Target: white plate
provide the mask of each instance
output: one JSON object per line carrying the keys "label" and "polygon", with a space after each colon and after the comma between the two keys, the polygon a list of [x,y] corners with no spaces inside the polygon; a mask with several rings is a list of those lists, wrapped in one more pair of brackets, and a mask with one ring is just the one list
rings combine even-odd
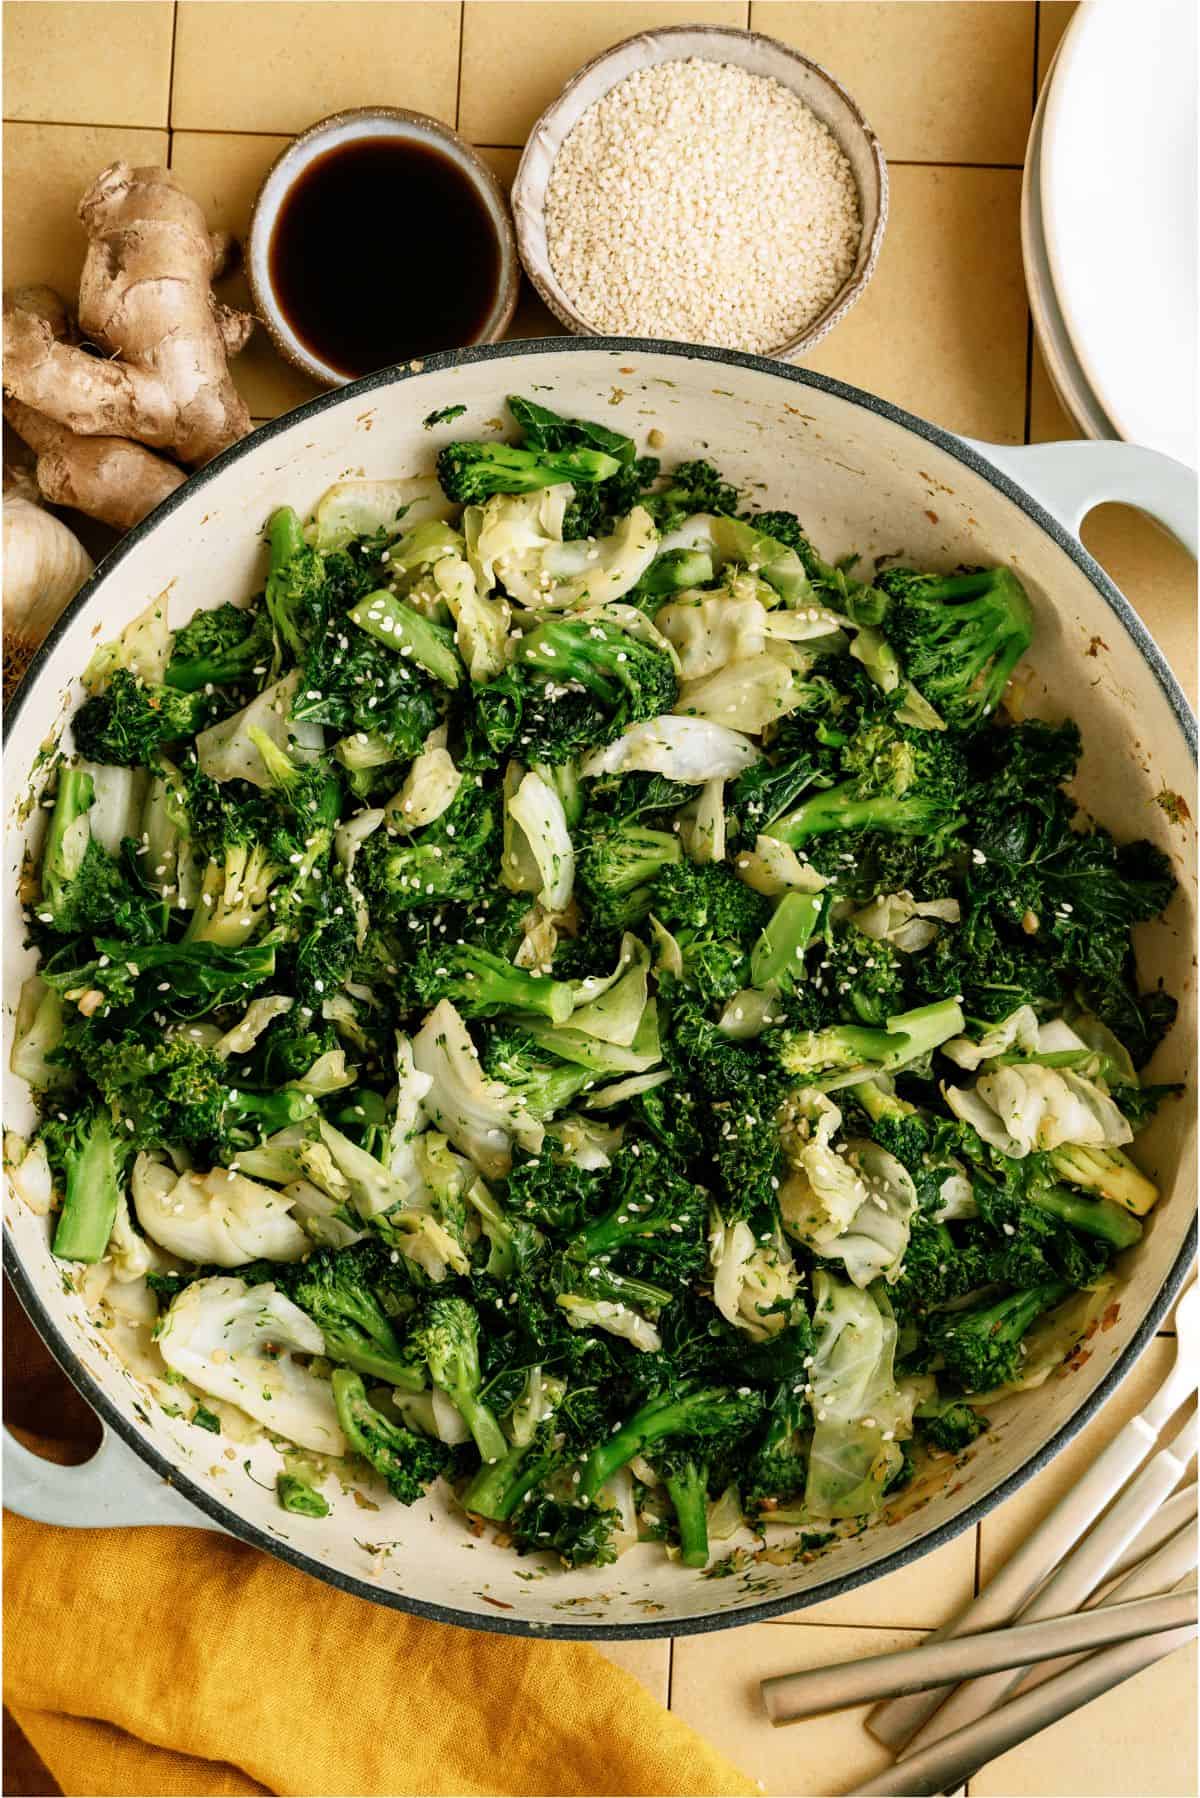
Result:
{"label": "white plate", "polygon": [[1021,242],[1027,290],[1034,327],[1048,376],[1061,404],[1083,435],[1096,440],[1117,440],[1119,435],[1092,391],[1073,348],[1055,293],[1046,253],[1040,189],[1043,122],[1049,82],[1043,88],[1030,133],[1023,176],[1021,206]]}
{"label": "white plate", "polygon": [[1155,447],[1193,466],[1196,460],[1196,0],[1092,0],[1080,7],[1064,39],[1050,85],[1043,125],[1041,183],[1046,249],[1054,288],[1076,354],[1093,391],[1123,438]]}

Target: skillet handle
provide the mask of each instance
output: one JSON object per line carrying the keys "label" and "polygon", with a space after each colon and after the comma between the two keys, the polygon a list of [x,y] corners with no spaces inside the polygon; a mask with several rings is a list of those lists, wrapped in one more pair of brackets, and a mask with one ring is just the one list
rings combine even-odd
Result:
{"label": "skillet handle", "polygon": [[83,1465],[65,1466],[35,1456],[5,1427],[3,1446],[3,1499],[8,1510],[35,1521],[71,1528],[110,1528],[160,1525],[220,1530],[205,1515],[158,1477],[106,1427],[96,1454]]}
{"label": "skillet handle", "polygon": [[1165,454],[1137,445],[1120,442],[1078,441],[1012,446],[970,441],[972,447],[1040,501],[1073,535],[1078,536],[1082,521],[1093,507],[1109,501],[1127,504],[1144,511],[1165,527],[1195,557],[1197,553],[1197,479],[1192,470]]}

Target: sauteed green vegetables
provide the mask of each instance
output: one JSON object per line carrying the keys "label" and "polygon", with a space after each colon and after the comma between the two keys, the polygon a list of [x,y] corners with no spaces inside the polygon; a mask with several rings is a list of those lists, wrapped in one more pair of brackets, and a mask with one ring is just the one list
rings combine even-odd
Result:
{"label": "sauteed green vegetables", "polygon": [[964,1451],[998,1395],[1042,1381],[1108,1302],[1114,1257],[1137,1242],[1157,1190],[1126,1151],[1167,1091],[1139,1077],[1175,1013],[1171,997],[1139,987],[1130,929],[1163,911],[1175,884],[1166,857],[1148,842],[1117,844],[1069,795],[1082,744],[1076,724],[1010,716],[1004,694],[1033,634],[1030,600],[1010,568],[924,571],[823,560],[792,513],[759,511],[705,459],[663,469],[619,432],[511,398],[518,439],[446,442],[433,478],[339,483],[306,523],[285,507],[268,521],[269,571],[257,596],[227,595],[173,633],[157,604],[91,659],[70,753],[58,762],[27,917],[39,969],[24,990],[12,1066],[34,1089],[42,1120],[28,1143],[9,1143],[14,1183],[54,1216],[54,1251],[105,1305],[150,1327],[158,1398],[206,1429],[254,1419],[288,1455],[279,1502],[317,1519],[366,1465],[404,1505],[441,1475],[461,1509],[525,1550],[601,1565],[639,1537],[702,1569],[741,1523],[835,1530],[878,1510],[924,1457]]}

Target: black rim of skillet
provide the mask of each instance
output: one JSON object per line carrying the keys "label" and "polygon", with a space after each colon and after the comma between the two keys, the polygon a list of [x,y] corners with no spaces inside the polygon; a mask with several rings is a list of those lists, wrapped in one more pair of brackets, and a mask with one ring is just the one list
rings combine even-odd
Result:
{"label": "black rim of skillet", "polygon": [[[26,1312],[62,1370],[101,1419],[150,1469],[228,1533],[347,1593],[445,1624],[533,1638],[605,1641],[683,1636],[759,1622],[840,1596],[908,1565],[972,1527],[1042,1469],[1079,1433],[1116,1389],[1151,1340],[1179,1290],[1197,1247],[1196,1219],[1131,1342],[1095,1390],[1043,1447],[1002,1483],[936,1529],[862,1569],[841,1574],[805,1591],[706,1615],[622,1625],[591,1623],[543,1623],[452,1608],[383,1589],[326,1565],[253,1524],[195,1484],[125,1418],[75,1356],[27,1274],[6,1226],[4,1233],[4,1268]],[[389,367],[335,389],[262,426],[207,465],[122,538],[67,607],[33,659],[4,716],[4,739],[34,690],[41,667],[60,635],[145,535],[193,497],[215,475],[301,421],[427,373],[449,372],[466,364],[597,351],[623,357],[649,354],[744,368],[828,393],[899,425],[957,459],[1007,497],[1077,565],[1116,616],[1155,675],[1195,760],[1197,721],[1163,655],[1133,608],[1079,541],[1035,499],[964,440],[880,398],[843,382],[758,355],[649,339],[564,337],[509,341],[431,354],[415,364]]]}

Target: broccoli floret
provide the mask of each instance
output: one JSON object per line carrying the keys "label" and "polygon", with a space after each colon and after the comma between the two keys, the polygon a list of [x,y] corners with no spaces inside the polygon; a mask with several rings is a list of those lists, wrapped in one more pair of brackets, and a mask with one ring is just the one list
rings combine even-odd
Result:
{"label": "broccoli floret", "polygon": [[590,1453],[582,1468],[578,1492],[580,1499],[594,1499],[600,1488],[637,1453],[656,1459],[657,1445],[670,1442],[676,1455],[683,1450],[689,1459],[705,1465],[759,1425],[763,1408],[762,1394],[711,1386],[685,1387],[650,1398]]}
{"label": "broccoli floret", "polygon": [[516,447],[502,442],[464,442],[446,444],[438,454],[437,476],[447,498],[461,504],[483,504],[495,494],[525,493],[561,483],[583,487],[607,480],[617,473],[621,465],[616,458],[602,451],[584,448],[543,451]]}
{"label": "broccoli floret", "polygon": [[[1065,1145],[1049,1152],[1048,1162],[1058,1177],[1106,1202],[1112,1209],[1125,1212],[1135,1219],[1153,1207],[1158,1197],[1158,1189],[1119,1148],[1077,1145]],[[1111,1220],[1098,1233],[1107,1234],[1118,1227],[1107,1210],[1104,1217]],[[1129,1246],[1112,1235],[1115,1247]]]}
{"label": "broccoli floret", "polygon": [[606,1197],[609,1207],[606,1214],[589,1222],[571,1241],[567,1249],[568,1258],[582,1263],[604,1262],[617,1253],[633,1251],[638,1264],[646,1260],[684,1285],[694,1278],[706,1262],[705,1227],[707,1210],[692,1180],[676,1172],[669,1158],[648,1143],[632,1143],[617,1152],[608,1176]]}
{"label": "broccoli floret", "polygon": [[959,1399],[940,1403],[939,1408],[931,1414],[916,1416],[917,1428],[921,1436],[936,1448],[952,1454],[957,1454],[970,1445],[988,1425],[988,1419]]}
{"label": "broccoli floret", "polygon": [[944,1000],[911,1012],[893,1015],[882,1028],[839,1024],[819,1030],[785,1029],[768,1034],[767,1042],[783,1074],[799,1082],[819,1080],[824,1076],[864,1068],[880,1074],[914,1063],[962,1029],[963,1015],[956,1001]]}
{"label": "broccoli floret", "polygon": [[428,1007],[447,997],[464,1016],[491,1017],[505,1012],[545,1018],[556,1025],[567,1022],[575,1002],[569,984],[520,968],[472,944],[464,943],[422,952],[408,972],[420,1003]]}
{"label": "broccoli floret", "polygon": [[671,933],[681,947],[683,980],[709,1002],[724,1002],[747,984],[751,976],[747,952],[771,914],[770,902],[743,883],[721,864],[696,865],[683,860],[660,871],[651,889],[651,912]]}
{"label": "broccoli floret", "polygon": [[1064,1281],[1050,1280],[1023,1291],[1007,1294],[996,1302],[977,1309],[938,1314],[929,1321],[929,1347],[941,1356],[945,1367],[964,1392],[984,1392],[1011,1381],[1020,1364],[1022,1340],[1035,1320],[1065,1297],[1072,1288]]}
{"label": "broccoli floret", "polygon": [[481,1056],[484,1072],[520,1097],[522,1104],[535,1118],[545,1121],[564,1109],[581,1090],[594,1081],[595,1075],[587,1068],[556,1060],[545,1054],[531,1038],[518,1028],[503,1027],[490,1032]]}
{"label": "broccoli floret", "polygon": [[125,864],[120,864],[92,838],[88,814],[95,800],[92,776],[75,768],[59,768],[54,807],[43,853],[41,872],[41,897],[33,909],[36,922],[66,935],[116,931],[132,940],[159,940],[166,929],[166,911],[160,896],[142,883],[131,842],[125,846]]}
{"label": "broccoli floret", "polygon": [[550,618],[522,639],[517,669],[524,689],[520,737],[529,759],[555,764],[612,741],[635,722],[670,711],[678,691],[673,665],[665,653],[636,639],[617,625],[601,620],[580,621],[569,618]]}
{"label": "broccoli floret", "polygon": [[204,692],[185,692],[170,686],[143,682],[127,668],[117,668],[104,692],[91,696],[74,716],[72,726],[76,748],[85,759],[102,764],[156,767],[162,745],[193,737],[210,719],[213,705]]}
{"label": "broccoli floret", "polygon": [[772,914],[771,902],[745,884],[722,863],[699,865],[681,860],[658,871],[651,888],[651,911],[680,941],[693,942],[701,940],[731,941],[748,946],[758,937]]}
{"label": "broccoli floret", "polygon": [[766,1430],[742,1472],[740,1482],[743,1498],[749,1507],[768,1512],[795,1498],[803,1491],[807,1476],[806,1432],[812,1428],[811,1410],[800,1382],[785,1379],[779,1386],[769,1408]]}
{"label": "broccoli floret", "polygon": [[286,1126],[304,1121],[314,1112],[313,1100],[297,1090],[253,1091],[240,1082],[231,1084],[229,1065],[204,1044],[179,1031],[147,1041],[130,1031],[93,1046],[81,1058],[86,1072],[127,1127],[131,1146],[148,1149],[168,1140],[206,1151],[221,1160]]}
{"label": "broccoli floret", "polygon": [[644,497],[643,502],[663,533],[672,530],[686,518],[699,513],[735,514],[740,503],[737,489],[724,480],[714,465],[700,457],[679,464],[667,478],[666,486]]}
{"label": "broccoli floret", "polygon": [[425,1386],[424,1369],[406,1356],[388,1318],[371,1288],[370,1279],[380,1251],[375,1243],[363,1243],[339,1250],[318,1249],[283,1282],[289,1297],[315,1320],[324,1335],[326,1354],[361,1374],[413,1392]]}
{"label": "broccoli floret", "polygon": [[961,827],[968,784],[967,764],[959,748],[941,732],[910,730],[888,724],[873,724],[858,732],[842,752],[842,767],[852,777],[817,794],[771,824],[770,834],[794,847],[827,833],[868,831],[942,841]]}
{"label": "broccoli floret", "polygon": [[495,792],[465,778],[452,803],[440,817],[409,837],[396,837],[380,830],[366,841],[355,864],[355,881],[367,896],[373,916],[385,921],[450,900],[468,902],[488,897],[494,892],[502,839],[501,816]]}
{"label": "broccoli floret", "polygon": [[432,1381],[449,1396],[471,1432],[483,1461],[497,1461],[509,1447],[489,1407],[480,1399],[479,1318],[470,1304],[462,1298],[435,1298],[427,1307],[422,1321],[413,1336],[413,1347],[426,1361]]}
{"label": "broccoli floret", "polygon": [[[823,934],[817,937],[808,960],[778,958],[782,968],[790,970],[791,979],[779,978],[788,1025],[818,1030],[841,1020],[854,1020],[876,1028],[885,1026],[889,1018],[905,1010],[908,1002],[906,958],[885,941],[875,941],[851,923],[827,925]],[[780,911],[790,903],[799,909],[807,895],[789,895],[781,904]],[[773,919],[771,935],[779,934]]]}
{"label": "broccoli floret", "polygon": [[681,842],[676,834],[625,820],[598,817],[577,848],[576,889],[585,904],[590,925],[601,930],[623,930],[645,918],[651,909],[654,879],[662,869],[682,861]]}
{"label": "broccoli floret", "polygon": [[1000,567],[949,577],[915,573],[906,569],[891,569],[877,576],[876,589],[886,594],[889,602],[883,622],[888,638],[900,652],[908,677],[951,728],[971,729],[995,711],[1015,667],[1033,639],[1033,611],[1024,588],[1010,568]]}
{"label": "broccoli floret", "polygon": [[93,1102],[80,1105],[65,1122],[57,1116],[47,1119],[38,1131],[56,1175],[64,1182],[65,1195],[53,1238],[53,1253],[60,1259],[90,1263],[98,1262],[105,1254],[123,1189],[131,1153],[129,1141],[119,1134],[106,1107]]}
{"label": "broccoli floret", "polygon": [[391,1494],[403,1504],[412,1504],[422,1496],[426,1487],[445,1469],[449,1456],[444,1445],[391,1422],[369,1403],[361,1375],[347,1368],[338,1368],[332,1375],[332,1386],[339,1422],[351,1451],[361,1456],[384,1478]]}
{"label": "broccoli floret", "polygon": [[711,553],[704,549],[679,548],[663,552],[655,558],[635,586],[625,597],[625,601],[652,615],[674,593],[708,585],[714,579],[714,567]]}
{"label": "broccoli floret", "polygon": [[242,608],[226,602],[217,608],[197,612],[189,624],[175,634],[171,656],[164,675],[165,685],[191,693],[210,685],[233,686],[254,677],[267,676],[273,656],[273,633],[269,614],[264,607]]}
{"label": "broccoli floret", "polygon": [[900,1276],[888,1293],[897,1315],[917,1319],[923,1330],[926,1314],[988,1286],[991,1276],[984,1242],[977,1236],[953,1235],[947,1225],[921,1210],[912,1219]]}

